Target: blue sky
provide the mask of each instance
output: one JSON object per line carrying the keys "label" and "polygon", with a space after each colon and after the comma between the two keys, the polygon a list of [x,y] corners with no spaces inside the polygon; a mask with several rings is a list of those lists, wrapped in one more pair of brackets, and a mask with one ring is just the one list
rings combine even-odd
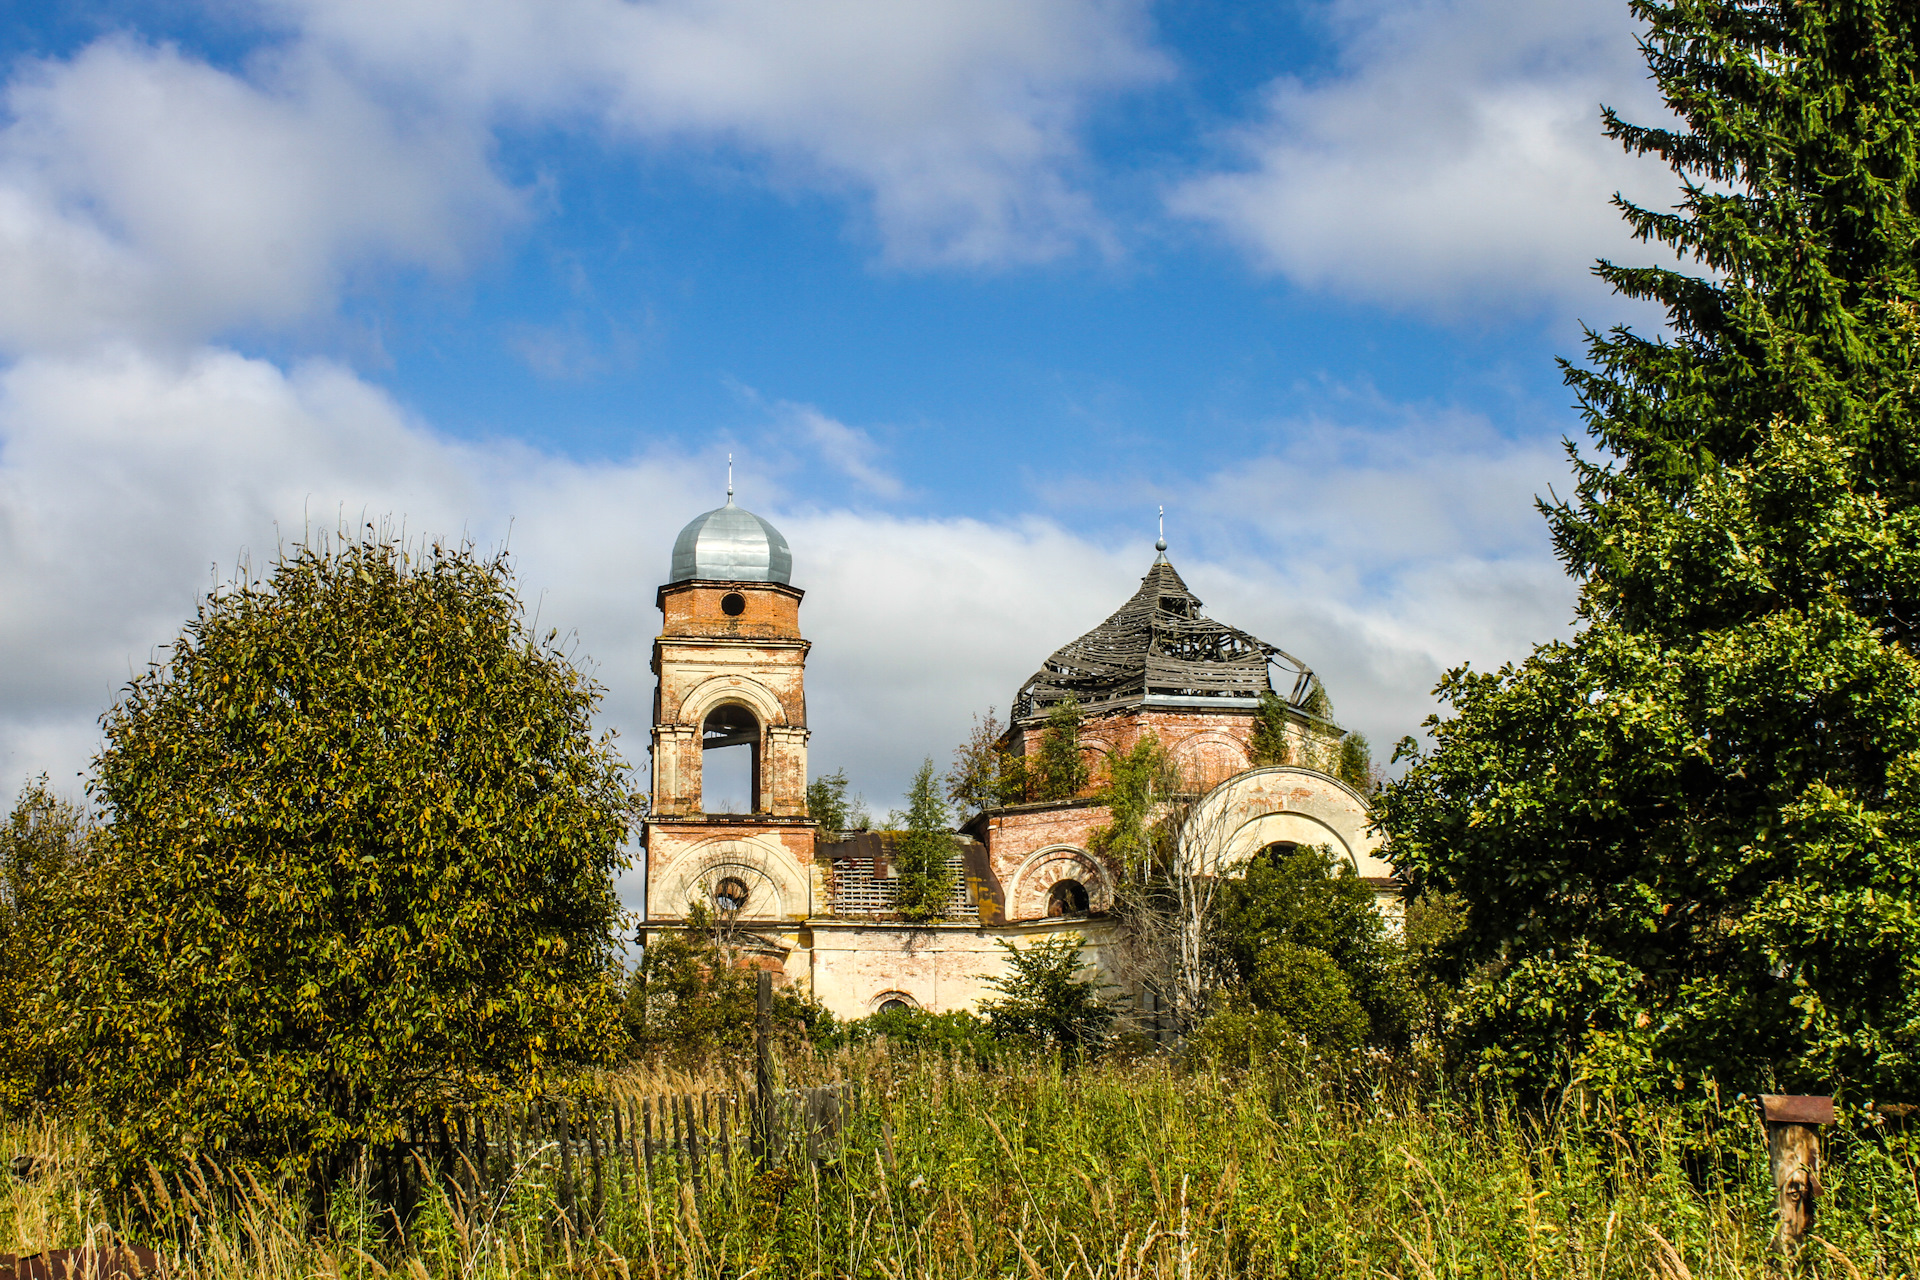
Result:
{"label": "blue sky", "polygon": [[1566,476],[1558,440],[1578,429],[1553,357],[1579,354],[1581,323],[1657,322],[1605,295],[1587,275],[1597,254],[1645,260],[1605,204],[1615,189],[1659,205],[1672,182],[1598,137],[1601,100],[1644,119],[1658,112],[1618,0],[1358,0],[1160,5],[1084,0],[833,0],[216,0],[162,5],[70,2],[7,9],[0,44],[0,762],[10,784],[43,769],[77,785],[115,690],[177,631],[210,581],[307,529],[388,517],[418,535],[511,541],[531,609],[579,637],[631,759],[644,760],[653,597],[675,529],[721,498],[725,454],[737,454],[741,500],[786,530],[807,601],[815,755],[885,809],[922,755],[944,759],[974,712],[1005,701],[1049,651],[1106,616],[1147,568],[1156,505],[1166,504],[1173,558],[1214,614],[1284,646],[1323,672],[1341,716],[1383,745],[1416,728],[1447,665],[1499,663],[1564,629],[1570,600],[1530,501]]}

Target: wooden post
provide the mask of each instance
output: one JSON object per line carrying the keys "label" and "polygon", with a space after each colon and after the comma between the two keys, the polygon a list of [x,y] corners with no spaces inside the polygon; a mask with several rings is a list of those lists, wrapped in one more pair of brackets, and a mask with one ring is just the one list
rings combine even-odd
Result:
{"label": "wooden post", "polygon": [[764,1167],[770,1167],[775,1160],[773,1076],[771,1052],[772,1016],[772,974],[764,969],[757,974],[755,1041],[756,1063],[756,1109],[755,1140],[756,1154]]}
{"label": "wooden post", "polygon": [[1788,1253],[1796,1251],[1814,1225],[1817,1202],[1824,1190],[1820,1175],[1821,1153],[1817,1126],[1834,1122],[1835,1114],[1831,1096],[1791,1095],[1763,1095],[1761,1100],[1767,1135],[1771,1170],[1776,1186],[1779,1223],[1773,1242],[1776,1249]]}
{"label": "wooden post", "polygon": [[590,1122],[587,1132],[587,1145],[592,1173],[592,1198],[590,1214],[586,1227],[590,1234],[596,1235],[604,1215],[605,1198],[604,1190],[603,1152],[600,1137],[600,1118],[597,1110],[589,1112]]}

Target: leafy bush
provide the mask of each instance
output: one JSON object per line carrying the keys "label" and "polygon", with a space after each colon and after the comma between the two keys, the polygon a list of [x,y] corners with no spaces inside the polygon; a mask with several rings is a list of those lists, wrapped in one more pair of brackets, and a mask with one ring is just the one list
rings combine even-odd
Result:
{"label": "leafy bush", "polygon": [[1323,845],[1277,849],[1250,862],[1243,876],[1220,885],[1214,919],[1206,941],[1212,967],[1234,991],[1236,998],[1313,1043],[1333,1046],[1366,1042],[1394,1043],[1405,1039],[1407,1013],[1402,956],[1374,902],[1373,891],[1359,880],[1348,863]]}
{"label": "leafy bush", "polygon": [[910,1053],[929,1052],[981,1063],[992,1059],[1000,1046],[991,1022],[967,1011],[936,1013],[915,1009],[896,1009],[873,1014],[844,1025],[844,1042],[857,1045],[884,1041],[892,1050]]}
{"label": "leafy bush", "polygon": [[[687,1069],[709,1066],[741,1066],[752,1060],[757,1012],[757,971],[742,955],[714,941],[711,917],[696,903],[688,931],[658,934],[648,943],[641,963],[625,982],[621,1013],[631,1056]],[[777,982],[773,990],[772,1024],[776,1045],[788,1052],[834,1044],[840,1032],[834,1016],[819,1003]]]}
{"label": "leafy bush", "polygon": [[417,557],[372,536],[331,549],[301,545],[280,559],[265,582],[241,579],[210,594],[165,663],[136,678],[104,721],[106,745],[96,764],[102,891],[93,925],[63,946],[53,991],[76,1023],[87,1071],[83,1098],[118,1186],[199,1157],[242,1158],[328,1186],[357,1143],[390,1140],[409,1110],[528,1091],[618,1045],[612,948],[619,911],[612,880],[628,826],[620,760],[590,728],[598,691],[555,643],[529,635],[506,561],[439,546]]}
{"label": "leafy bush", "polygon": [[1085,965],[1078,936],[1060,935],[1019,947],[1005,940],[999,943],[1007,952],[1012,973],[989,980],[1001,994],[980,1005],[996,1037],[1024,1042],[1057,1051],[1072,1061],[1097,1053],[1106,1040],[1118,1013],[1102,995],[1100,981],[1081,976]]}
{"label": "leafy bush", "polygon": [[5,826],[0,828],[0,1009],[7,1012],[0,1020],[0,1116],[69,1102],[78,1064],[66,1028],[68,1020],[47,988],[54,955],[87,920],[89,856],[96,835],[84,810],[54,794],[45,775],[24,787]]}

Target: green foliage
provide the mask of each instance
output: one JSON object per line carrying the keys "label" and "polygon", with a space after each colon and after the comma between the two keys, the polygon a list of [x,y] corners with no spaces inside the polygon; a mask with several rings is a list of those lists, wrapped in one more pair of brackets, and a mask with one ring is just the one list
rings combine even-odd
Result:
{"label": "green foliage", "polygon": [[957,882],[948,864],[954,851],[947,808],[941,796],[940,781],[929,756],[917,772],[909,791],[905,831],[892,843],[899,886],[899,906],[902,917],[910,921],[925,922],[944,917]]}
{"label": "green foliage", "polygon": [[1373,763],[1370,745],[1365,736],[1357,732],[1349,732],[1341,739],[1335,755],[1333,775],[1365,796],[1371,795],[1379,784]]}
{"label": "green foliage", "polygon": [[1087,790],[1091,782],[1090,773],[1080,751],[1080,729],[1083,717],[1081,705],[1076,699],[1069,697],[1050,709],[1035,760],[1028,764],[1030,797],[1041,802],[1075,799]]}
{"label": "green foliage", "polygon": [[1421,886],[1456,893],[1466,912],[1451,954],[1456,975],[1485,981],[1462,1033],[1487,1069],[1540,1088],[1583,1038],[1638,1036],[1637,1056],[1678,1078],[1713,1076],[1726,1086],[1913,1097],[1920,1084],[1920,904],[1913,875],[1920,844],[1920,669],[1912,652],[1920,613],[1920,271],[1920,9],[1889,0],[1795,5],[1749,2],[1640,4],[1650,68],[1682,127],[1645,130],[1606,115],[1608,132],[1632,151],[1659,155],[1688,182],[1676,213],[1620,206],[1637,232],[1705,265],[1708,274],[1602,264],[1598,273],[1621,293],[1666,307],[1671,341],[1620,330],[1590,336],[1588,368],[1567,367],[1601,460],[1578,459],[1575,496],[1545,508],[1561,558],[1581,583],[1578,633],[1494,674],[1451,671],[1438,688],[1449,710],[1379,807],[1395,863]]}
{"label": "green foliage", "polygon": [[1207,1060],[1238,1067],[1301,1059],[1303,1049],[1340,1050],[1360,1045],[1368,1036],[1369,1016],[1353,996],[1345,974],[1325,951],[1281,941],[1268,947],[1259,957],[1251,980],[1243,990],[1227,990],[1197,1029],[1192,1041],[1192,1050]]}
{"label": "green foliage", "polygon": [[[712,914],[696,903],[687,932],[659,933],[650,939],[640,965],[627,977],[621,1015],[632,1055],[641,1060],[688,1070],[729,1066],[740,1069],[753,1060],[758,972],[714,939]],[[775,1041],[785,1053],[834,1042],[840,1031],[832,1014],[817,1002],[778,982],[773,988],[772,1023]]]}
{"label": "green foliage", "polygon": [[809,816],[823,832],[837,834],[858,828],[866,819],[864,807],[858,796],[850,800],[847,794],[850,783],[842,769],[815,779],[807,787],[806,796]]}
{"label": "green foliage", "polygon": [[1316,1045],[1337,1046],[1368,1040],[1393,1043],[1404,1036],[1401,958],[1368,889],[1348,864],[1325,846],[1281,847],[1250,862],[1243,877],[1222,883],[1206,941],[1209,963],[1253,1012],[1271,1015],[1276,1025]]}
{"label": "green foliage", "polygon": [[[211,1197],[183,1182],[200,1200],[185,1261],[204,1280],[308,1280],[313,1276],[523,1279],[561,1275],[742,1278],[881,1277],[999,1280],[1009,1276],[1307,1280],[1455,1277],[1632,1280],[1681,1274],[1662,1262],[1662,1240],[1697,1277],[1909,1277],[1920,1271],[1920,1210],[1911,1187],[1920,1138],[1854,1112],[1826,1131],[1818,1244],[1794,1262],[1768,1256],[1774,1192],[1751,1104],[1690,1094],[1690,1103],[1608,1100],[1524,1110],[1499,1093],[1461,1094],[1349,1054],[1230,1072],[1192,1063],[974,1069],[945,1055],[860,1052],[850,1059],[862,1092],[842,1136],[827,1141],[820,1167],[801,1157],[774,1171],[737,1157],[730,1163],[709,1143],[696,1196],[677,1151],[660,1150],[651,1177],[606,1176],[589,1255],[560,1225],[552,1191],[554,1151],[528,1157],[504,1199],[480,1204],[434,1188],[405,1239],[383,1236],[374,1209],[349,1192],[327,1228],[309,1236],[299,1207],[273,1186]],[[0,1151],[38,1151],[60,1158],[52,1175],[0,1185],[0,1232],[18,1251],[73,1244],[108,1227],[86,1175],[82,1140],[70,1127],[0,1125]],[[614,1080],[630,1096],[664,1087],[649,1073]],[[676,1091],[729,1087],[712,1078],[663,1086]]]}
{"label": "green foliage", "polygon": [[0,828],[0,1010],[8,1011],[0,1020],[0,1114],[24,1114],[29,1108],[63,1104],[69,1096],[77,1064],[64,1029],[68,1020],[46,991],[55,953],[86,920],[90,886],[86,875],[94,832],[84,809],[57,796],[44,774],[23,788],[4,828]]}
{"label": "green foliage", "polygon": [[105,883],[95,926],[62,949],[56,994],[76,1020],[88,1067],[84,1101],[118,1185],[202,1154],[322,1173],[361,1140],[391,1140],[404,1113],[430,1104],[525,1092],[617,1045],[612,935],[620,917],[612,883],[627,825],[620,760],[590,726],[598,691],[554,643],[528,636],[506,561],[439,546],[419,555],[371,537],[332,548],[299,546],[276,562],[267,582],[239,580],[207,597],[165,663],[136,678],[108,715],[93,788],[106,820],[97,852]]}
{"label": "green foliage", "polygon": [[948,798],[962,816],[1001,806],[1021,803],[1027,799],[1027,781],[1024,759],[1010,752],[1001,741],[1007,730],[990,707],[984,716],[976,715],[968,739],[955,750],[953,765],[946,777]]}
{"label": "green foliage", "polygon": [[1266,767],[1291,763],[1290,727],[1292,720],[1287,703],[1272,691],[1262,691],[1259,695],[1253,730],[1248,747],[1250,762],[1253,767]]}
{"label": "green foliage", "polygon": [[1001,993],[980,1005],[997,1037],[1030,1042],[1057,1051],[1072,1061],[1094,1054],[1104,1045],[1117,1015],[1115,1008],[1102,995],[1098,979],[1081,977],[1085,965],[1078,936],[1060,935],[1033,942],[1023,949],[1004,939],[998,944],[1007,951],[1012,973],[988,980]]}
{"label": "green foliage", "polygon": [[1174,764],[1154,733],[1143,734],[1128,751],[1112,758],[1106,783],[1096,798],[1109,809],[1110,821],[1092,832],[1089,838],[1089,850],[1135,877],[1161,861],[1162,846],[1169,837],[1159,816],[1165,802],[1180,791],[1180,780]]}
{"label": "green foliage", "polygon": [[929,1053],[974,1062],[984,1062],[992,1059],[999,1045],[990,1022],[963,1009],[936,1014],[917,1009],[896,1009],[870,1015],[845,1025],[845,1042],[856,1045],[884,1042],[894,1053]]}

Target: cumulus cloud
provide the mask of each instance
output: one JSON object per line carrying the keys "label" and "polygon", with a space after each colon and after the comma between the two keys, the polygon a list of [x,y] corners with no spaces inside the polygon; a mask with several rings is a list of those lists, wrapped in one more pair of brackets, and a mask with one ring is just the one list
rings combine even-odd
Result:
{"label": "cumulus cloud", "polygon": [[1440,312],[1596,297],[1587,269],[1595,257],[1652,252],[1632,244],[1609,200],[1616,191],[1655,207],[1668,203],[1675,183],[1656,161],[1630,158],[1599,133],[1599,106],[1606,102],[1632,119],[1657,122],[1666,116],[1639,56],[1623,5],[1602,0],[1336,0],[1327,17],[1344,54],[1339,71],[1324,79],[1281,78],[1268,87],[1260,119],[1227,138],[1234,163],[1183,181],[1169,195],[1173,212],[1217,227],[1264,268],[1305,285],[1374,302]]}
{"label": "cumulus cloud", "polygon": [[[94,749],[93,722],[123,683],[176,635],[200,595],[244,556],[263,566],[281,541],[391,516],[415,536],[510,542],[530,612],[579,638],[579,651],[608,690],[604,721],[620,730],[629,760],[645,765],[655,594],[677,529],[702,507],[719,459],[654,453],[590,466],[508,443],[468,444],[443,439],[351,373],[321,361],[288,370],[212,348],[175,360],[127,350],[101,356],[27,358],[0,376],[0,672],[0,783],[45,769],[71,779]],[[1380,737],[1414,728],[1436,672],[1465,656],[1495,662],[1564,622],[1567,592],[1525,507],[1547,460],[1467,430],[1453,451],[1416,425],[1378,436],[1327,424],[1301,444],[1190,488],[1174,510],[1253,513],[1252,533],[1241,519],[1176,523],[1174,558],[1216,615],[1286,647],[1322,671],[1348,721]],[[815,764],[842,768],[882,808],[896,799],[922,755],[942,763],[975,712],[1006,702],[1051,650],[1097,623],[1130,594],[1153,556],[1147,543],[1105,546],[1042,518],[996,523],[814,509],[769,486],[751,504],[789,537],[806,603]]]}
{"label": "cumulus cloud", "polygon": [[0,350],[75,349],[106,338],[186,345],[234,325],[292,323],[330,308],[346,275],[358,268],[458,269],[490,230],[518,213],[518,200],[488,168],[484,136],[431,111],[405,110],[375,99],[322,60],[296,52],[260,59],[249,80],[162,47],[117,37],[94,44],[69,61],[28,63],[5,87],[8,122],[0,132],[0,335]]}
{"label": "cumulus cloud", "polygon": [[1105,235],[1074,177],[1081,153],[1077,133],[1094,96],[1165,78],[1170,64],[1152,47],[1139,0],[931,0],[910,5],[864,0],[797,5],[778,0],[491,0],[455,5],[435,0],[267,0],[312,42],[342,64],[491,121],[595,119],[617,136],[655,142],[719,143],[771,164],[777,180],[864,195],[884,256],[898,263],[976,266],[1048,258]]}

